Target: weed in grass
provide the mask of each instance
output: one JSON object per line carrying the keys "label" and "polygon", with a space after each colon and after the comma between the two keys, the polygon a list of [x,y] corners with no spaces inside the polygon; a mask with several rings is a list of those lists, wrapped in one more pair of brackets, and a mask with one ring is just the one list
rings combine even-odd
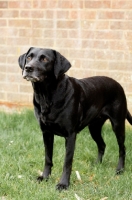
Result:
{"label": "weed in grass", "polygon": [[[0,200],[40,200],[77,200],[78,197],[82,200],[114,200],[112,199],[121,200],[132,200],[132,166],[131,162],[132,158],[131,150],[132,132],[132,128],[127,126],[126,135],[126,148],[127,146],[126,166],[124,174],[119,176],[114,175],[118,159],[118,148],[115,135],[114,134],[109,123],[106,124],[103,129],[103,136],[106,143],[106,149],[102,164],[95,165],[95,162],[97,154],[97,148],[89,133],[87,127],[79,134],[77,138],[71,178],[71,184],[68,190],[60,193],[55,190],[55,186],[59,180],[62,170],[65,152],[64,138],[55,136],[54,153],[53,159],[54,163],[52,174],[48,182],[43,181],[42,183],[38,184],[36,178],[39,172],[43,170],[43,162],[44,154],[42,136],[37,122],[32,111],[26,110],[21,113],[15,113],[9,114],[0,112],[0,173],[1,171],[0,180]],[[77,179],[76,171],[78,171],[81,178],[81,181]]]}

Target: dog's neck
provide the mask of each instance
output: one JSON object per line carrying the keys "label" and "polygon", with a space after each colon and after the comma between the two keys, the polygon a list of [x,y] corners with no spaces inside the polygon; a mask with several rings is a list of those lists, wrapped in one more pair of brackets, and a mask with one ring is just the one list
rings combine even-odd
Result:
{"label": "dog's neck", "polygon": [[58,83],[61,82],[61,81],[64,77],[65,75],[64,74],[62,75],[57,79],[56,80],[55,76],[51,76],[48,80],[48,78],[46,79],[42,82],[32,82],[33,89],[35,94],[41,95],[40,94],[47,97],[51,96],[53,92],[57,87]]}
{"label": "dog's neck", "polygon": [[41,111],[42,115],[45,115],[49,113],[52,105],[53,104],[52,99],[53,101],[53,94],[55,91],[59,82],[61,82],[61,81],[64,77],[64,75],[60,76],[57,80],[55,77],[50,77],[50,79],[46,79],[45,81],[41,82],[32,82],[32,84],[34,92],[35,101],[39,104],[40,108],[40,113]]}
{"label": "dog's neck", "polygon": [[[46,124],[46,119],[48,115],[51,111],[53,105],[56,101],[56,98],[53,97],[55,97],[54,94],[57,94],[58,90],[61,99],[61,91],[65,91],[64,86],[65,88],[66,82],[64,79],[65,75],[64,74],[57,79],[50,79],[51,81],[36,82],[32,82],[32,84],[34,92],[34,101],[33,99],[34,105],[36,104],[38,109],[39,115],[44,124]],[[63,90],[60,91],[60,89],[62,86],[63,85]],[[62,83],[63,81],[63,84]]]}
{"label": "dog's neck", "polygon": [[44,112],[48,112],[48,109],[51,103],[51,99],[52,93],[55,88],[55,84],[53,80],[49,82],[47,81],[49,80],[46,80],[42,82],[32,82],[33,90],[34,90],[34,94],[37,98],[37,100],[39,104],[40,106],[41,104],[41,110],[42,114]]}
{"label": "dog's neck", "polygon": [[48,97],[49,96],[56,90],[57,86],[62,80],[63,78],[64,80],[65,74],[64,74],[60,76],[59,77],[57,80],[55,76],[50,76],[52,77],[48,78],[41,82],[32,82],[32,86],[35,94],[39,94],[37,95],[41,94]]}

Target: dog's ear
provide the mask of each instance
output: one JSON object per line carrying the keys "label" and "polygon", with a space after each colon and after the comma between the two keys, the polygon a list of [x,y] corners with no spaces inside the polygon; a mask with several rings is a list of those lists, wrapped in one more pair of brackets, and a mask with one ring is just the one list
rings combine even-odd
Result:
{"label": "dog's ear", "polygon": [[56,51],[54,51],[55,55],[55,60],[54,69],[54,73],[57,79],[60,75],[61,75],[68,71],[71,66],[71,63],[63,56],[58,52]]}
{"label": "dog's ear", "polygon": [[35,47],[29,47],[31,48],[27,51],[28,52],[24,54],[19,57],[18,62],[21,69],[23,70],[25,66],[26,60],[26,56],[30,51],[30,50],[34,48]]}
{"label": "dog's ear", "polygon": [[18,60],[19,65],[22,70],[24,69],[26,59],[26,55],[28,53],[26,53],[22,55],[21,55]]}

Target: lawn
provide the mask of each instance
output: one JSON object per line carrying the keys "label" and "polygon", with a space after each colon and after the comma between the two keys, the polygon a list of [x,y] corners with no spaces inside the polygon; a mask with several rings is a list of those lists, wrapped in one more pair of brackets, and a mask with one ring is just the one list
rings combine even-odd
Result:
{"label": "lawn", "polygon": [[[42,183],[38,184],[36,178],[43,169],[43,164],[44,152],[41,132],[32,110],[26,110],[20,113],[12,113],[12,114],[0,112],[0,185],[0,200],[107,200],[132,200],[132,127],[126,127],[126,149],[127,147],[126,165],[124,174],[117,176],[114,174],[118,159],[118,148],[115,136],[112,131],[109,123],[106,124],[103,129],[103,136],[107,146],[104,158],[102,164],[98,165],[94,164],[97,154],[97,148],[86,127],[77,137],[76,146],[71,177],[71,183],[69,189],[66,191],[59,192],[55,190],[55,186],[58,182],[61,175],[64,157],[64,139],[60,137],[55,136],[54,153],[54,165],[51,176],[48,182],[43,181]],[[77,179],[76,171],[78,171],[81,177],[81,181]]]}

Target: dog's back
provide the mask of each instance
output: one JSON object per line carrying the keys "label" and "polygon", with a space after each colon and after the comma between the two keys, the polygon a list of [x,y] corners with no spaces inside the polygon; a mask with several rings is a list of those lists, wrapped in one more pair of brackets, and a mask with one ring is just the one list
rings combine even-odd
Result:
{"label": "dog's back", "polygon": [[[105,115],[108,119],[110,116],[110,112],[118,112],[122,112],[124,117],[126,117],[127,109],[126,97],[125,96],[124,91],[121,85],[116,81],[111,78],[103,76],[96,76],[94,77],[86,78],[78,80],[79,79],[69,78],[71,77],[68,78],[72,80],[72,88],[74,88],[76,94],[80,94],[78,105],[80,104],[84,118],[83,116],[84,123],[81,123],[84,127],[90,123],[96,117],[100,116],[100,117]],[[77,98],[76,99],[78,102]]]}

